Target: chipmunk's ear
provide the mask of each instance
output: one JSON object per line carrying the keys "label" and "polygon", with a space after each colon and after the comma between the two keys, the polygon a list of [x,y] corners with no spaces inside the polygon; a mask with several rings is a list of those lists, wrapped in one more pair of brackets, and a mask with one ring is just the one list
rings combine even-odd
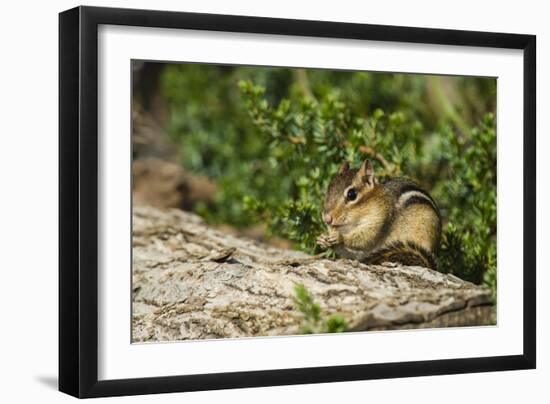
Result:
{"label": "chipmunk's ear", "polygon": [[371,163],[367,158],[362,164],[359,170],[357,175],[361,178],[362,182],[370,186],[372,186],[375,184],[375,180],[373,167]]}
{"label": "chipmunk's ear", "polygon": [[349,171],[349,164],[346,160],[340,167],[338,171],[338,174],[342,174],[348,171]]}

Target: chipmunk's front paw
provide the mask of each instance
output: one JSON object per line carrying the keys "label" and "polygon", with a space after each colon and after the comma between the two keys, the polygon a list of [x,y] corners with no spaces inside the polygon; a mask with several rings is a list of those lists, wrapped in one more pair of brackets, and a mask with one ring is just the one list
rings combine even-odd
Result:
{"label": "chipmunk's front paw", "polygon": [[317,244],[321,246],[322,247],[327,248],[332,247],[338,244],[340,244],[341,240],[340,235],[337,233],[327,233],[320,235],[317,239]]}

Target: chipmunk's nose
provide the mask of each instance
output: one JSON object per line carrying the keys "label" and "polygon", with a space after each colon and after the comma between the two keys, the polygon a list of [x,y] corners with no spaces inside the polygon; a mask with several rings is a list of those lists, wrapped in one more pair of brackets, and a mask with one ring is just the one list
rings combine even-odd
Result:
{"label": "chipmunk's nose", "polygon": [[331,215],[326,213],[324,214],[323,215],[323,219],[327,225],[330,225],[332,223],[333,219]]}

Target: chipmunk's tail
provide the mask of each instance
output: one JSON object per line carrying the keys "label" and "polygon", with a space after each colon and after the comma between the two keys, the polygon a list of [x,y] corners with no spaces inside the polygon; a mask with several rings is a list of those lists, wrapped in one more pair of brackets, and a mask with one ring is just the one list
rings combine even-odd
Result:
{"label": "chipmunk's tail", "polygon": [[381,264],[385,262],[395,262],[410,266],[421,266],[436,270],[436,264],[435,259],[432,253],[424,248],[413,242],[403,242],[397,241],[385,245],[377,250],[374,251],[362,261],[367,264]]}

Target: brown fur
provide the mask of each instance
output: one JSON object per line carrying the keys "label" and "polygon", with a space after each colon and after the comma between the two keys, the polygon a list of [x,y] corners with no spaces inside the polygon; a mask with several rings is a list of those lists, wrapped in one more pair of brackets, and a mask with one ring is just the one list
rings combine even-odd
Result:
{"label": "brown fur", "polygon": [[[329,233],[335,241],[333,246],[339,255],[371,263],[385,259],[390,262],[399,262],[425,266],[435,268],[434,256],[439,246],[441,231],[441,222],[439,210],[431,197],[410,180],[395,177],[381,184],[375,179],[370,162],[365,161],[360,169],[351,169],[347,166],[343,165],[339,172],[332,180],[327,191],[324,208],[324,215],[330,215],[332,220]],[[354,188],[357,195],[356,200],[347,200],[346,195],[350,188]]]}
{"label": "brown fur", "polygon": [[392,242],[385,245],[384,247],[374,251],[368,255],[362,261],[369,264],[381,264],[385,262],[397,262],[404,265],[415,266],[420,266],[430,268],[435,268],[436,266],[435,259],[432,253],[420,246],[411,242]]}

